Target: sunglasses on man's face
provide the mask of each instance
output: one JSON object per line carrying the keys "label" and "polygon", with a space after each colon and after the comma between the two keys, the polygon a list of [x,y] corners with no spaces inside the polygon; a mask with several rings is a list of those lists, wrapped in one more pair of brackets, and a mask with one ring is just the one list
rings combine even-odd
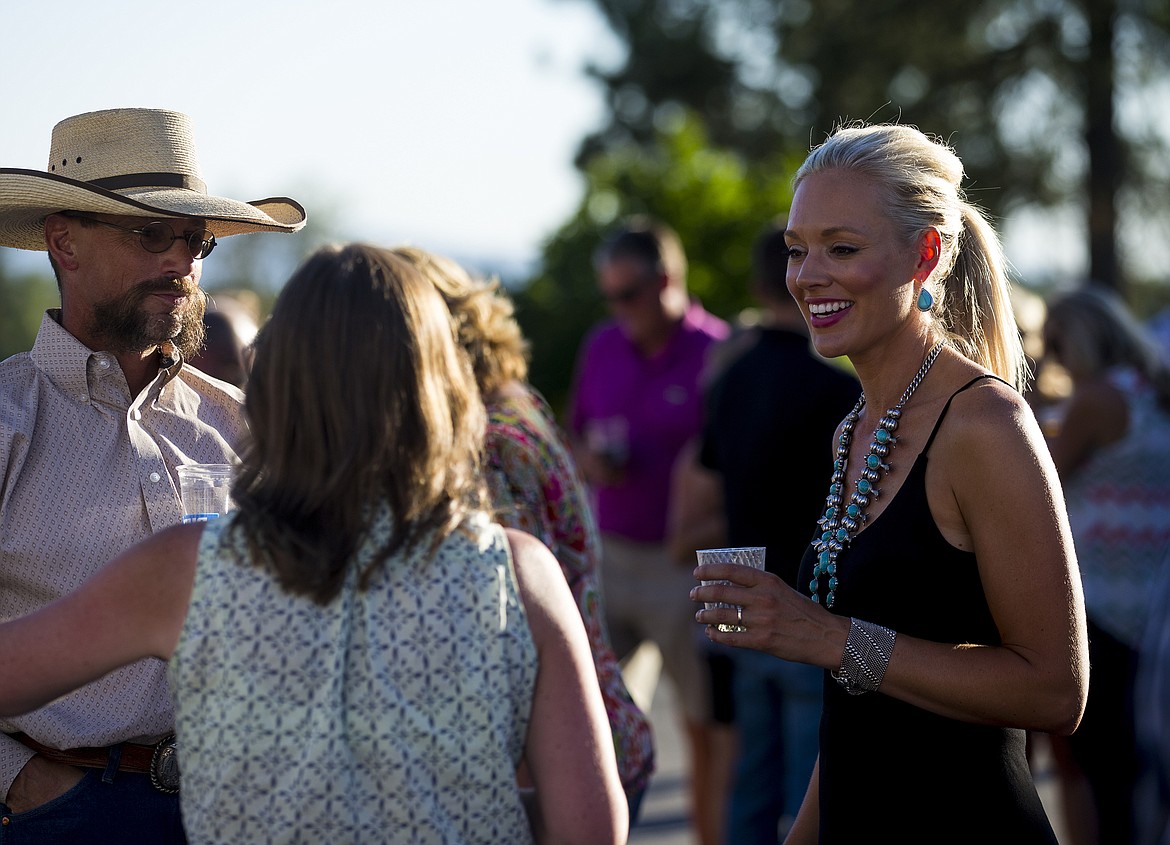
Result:
{"label": "sunglasses on man's face", "polygon": [[201,259],[207,257],[213,250],[217,243],[214,234],[207,229],[201,228],[189,233],[176,234],[171,226],[163,221],[154,221],[137,228],[123,226],[78,213],[70,213],[65,216],[82,219],[126,232],[138,235],[142,249],[154,254],[160,254],[168,251],[177,239],[185,242],[193,259]]}
{"label": "sunglasses on man's face", "polygon": [[655,280],[651,279],[630,286],[624,289],[613,292],[601,292],[601,297],[606,303],[611,305],[618,304],[630,304],[638,299],[646,293],[654,284]]}

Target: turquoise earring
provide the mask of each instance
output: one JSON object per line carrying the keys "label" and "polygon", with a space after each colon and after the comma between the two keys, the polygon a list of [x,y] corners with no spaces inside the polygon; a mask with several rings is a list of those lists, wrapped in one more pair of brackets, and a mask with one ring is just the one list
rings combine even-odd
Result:
{"label": "turquoise earring", "polygon": [[929,312],[932,308],[934,303],[934,299],[928,288],[924,287],[921,290],[916,303],[918,309],[923,312]]}

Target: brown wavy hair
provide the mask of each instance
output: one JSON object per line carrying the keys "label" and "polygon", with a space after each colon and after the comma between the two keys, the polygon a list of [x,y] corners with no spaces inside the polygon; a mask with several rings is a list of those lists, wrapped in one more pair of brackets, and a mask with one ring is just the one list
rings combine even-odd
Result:
{"label": "brown wavy hair", "polygon": [[233,491],[239,510],[236,526],[243,531],[257,565],[268,565],[283,588],[325,604],[335,597],[382,501],[388,503],[395,522],[390,538],[361,574],[361,587],[392,554],[429,542],[434,547],[486,501],[480,473],[485,412],[468,366],[452,340],[447,309],[434,288],[414,267],[388,250],[362,244],[324,247],[309,257],[286,284],[269,319],[255,339],[255,359],[244,404],[252,432]]}
{"label": "brown wavy hair", "polygon": [[392,250],[393,254],[410,264],[432,283],[444,300],[451,314],[452,326],[457,341],[469,356],[477,383],[483,396],[491,399],[508,381],[526,381],[528,373],[529,347],[515,318],[513,304],[497,280],[477,280],[453,260],[414,247],[402,247]]}

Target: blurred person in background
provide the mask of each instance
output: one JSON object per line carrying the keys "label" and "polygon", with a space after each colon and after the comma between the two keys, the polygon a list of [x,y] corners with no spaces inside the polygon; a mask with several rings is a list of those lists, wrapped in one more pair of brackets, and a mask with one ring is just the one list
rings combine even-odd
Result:
{"label": "blurred person in background", "polygon": [[1052,739],[1070,832],[1077,844],[1126,845],[1134,841],[1134,796],[1139,766],[1134,729],[1134,684],[1141,641],[1144,634],[1150,593],[1161,575],[1170,543],[1170,373],[1155,341],[1115,293],[1098,285],[1087,285],[1050,301],[1043,333],[1047,360],[1062,367],[1071,382],[1071,393],[1062,404],[1048,441],[1062,480],[1085,596],[1092,675],[1085,714],[1076,734]]}
{"label": "blurred person in background", "polygon": [[245,388],[253,356],[251,345],[258,330],[258,321],[251,311],[232,295],[217,293],[208,297],[208,307],[204,317],[206,333],[203,346],[188,363],[213,377],[229,383],[241,389]]}
{"label": "blurred person in background", "polygon": [[[795,588],[798,567],[824,499],[822,485],[832,470],[832,433],[856,401],[861,389],[852,374],[819,358],[811,349],[806,322],[786,285],[788,254],[783,222],[770,226],[755,242],[750,290],[762,307],[759,324],[727,343],[739,347],[738,354],[713,378],[698,460],[720,480],[728,546],[766,546],[765,568]],[[791,662],[756,651],[733,648],[735,721],[741,740],[729,806],[726,841],[735,845],[776,845],[798,811],[816,761],[822,673],[817,667]]]}
{"label": "blurred person in background", "polygon": [[1170,305],[1166,305],[1152,315],[1146,323],[1147,328],[1158,347],[1164,359],[1170,364]]}
{"label": "blurred person in background", "polygon": [[[700,832],[700,840],[707,843],[731,843],[726,837],[727,808],[740,741],[736,715],[733,649],[710,642],[695,627],[693,638],[707,672],[706,681],[710,696],[710,720],[707,726],[703,756],[705,764],[705,793],[693,799],[703,801],[703,808],[695,816],[706,821],[707,829]],[[727,546],[727,529],[720,476],[700,465],[698,458],[699,438],[695,436],[681,451],[672,474],[667,533],[667,546],[680,567],[694,568],[697,550],[719,548]],[[735,334],[713,349],[712,359],[718,358],[719,349],[735,342]],[[704,376],[704,385],[712,373],[709,367]]]}
{"label": "blurred person in background", "polygon": [[[694,641],[693,612],[687,594],[691,581],[688,567],[678,565],[665,544],[672,472],[683,446],[699,433],[702,422],[702,394],[699,381],[711,346],[728,335],[728,325],[708,312],[687,294],[685,253],[676,233],[662,222],[639,218],[628,221],[603,242],[595,256],[598,289],[613,318],[590,331],[578,354],[567,425],[574,456],[592,490],[602,541],[602,580],[605,615],[615,652],[623,661],[648,640],[656,646],[675,691],[686,740],[692,817],[702,845],[710,845],[719,821],[707,818],[707,759],[712,720],[708,673]],[[637,701],[649,708],[657,678],[638,683],[626,678]]]}
{"label": "blurred person in background", "polygon": [[413,247],[399,247],[392,253],[414,267],[435,286],[450,310],[456,341],[468,356],[488,414],[485,441],[488,487],[496,519],[506,526],[521,529],[541,539],[557,558],[584,622],[611,730],[621,779],[629,801],[631,825],[635,822],[654,765],[654,749],[649,720],[628,694],[605,626],[600,585],[600,538],[587,491],[548,404],[528,382],[528,346],[515,319],[511,301],[496,282],[476,280],[452,260]]}
{"label": "blurred person in background", "polygon": [[1140,653],[1135,689],[1135,721],[1141,770],[1135,804],[1137,823],[1137,841],[1144,845],[1170,845],[1170,550],[1166,561],[1161,565],[1159,578],[1150,595],[1149,615]]}
{"label": "blurred person in background", "polygon": [[[417,845],[528,843],[603,845],[625,842],[629,820],[585,630],[557,562],[539,540],[489,521],[480,460],[485,414],[470,368],[453,341],[448,310],[430,282],[391,251],[355,243],[319,249],[289,279],[256,342],[256,358],[246,401],[251,437],[231,493],[239,509],[219,520],[167,528],[124,553],[74,592],[30,616],[0,626],[0,669],[20,679],[0,688],[0,714],[20,713],[136,659],[165,660],[175,704],[183,823],[192,842],[210,845],[370,840]],[[523,764],[533,788],[521,792],[515,777]]]}

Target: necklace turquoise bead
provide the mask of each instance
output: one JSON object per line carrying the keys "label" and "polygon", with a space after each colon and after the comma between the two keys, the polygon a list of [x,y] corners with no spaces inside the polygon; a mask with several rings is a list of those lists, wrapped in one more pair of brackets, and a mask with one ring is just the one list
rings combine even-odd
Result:
{"label": "necklace turquoise bead", "polygon": [[844,420],[836,449],[834,465],[824,513],[818,521],[821,533],[813,543],[817,558],[808,588],[813,601],[821,602],[822,577],[826,578],[824,604],[828,609],[834,605],[838,585],[837,566],[838,556],[849,546],[868,518],[867,513],[870,504],[880,493],[877,484],[891,469],[886,459],[898,441],[894,435],[904,407],[928,372],[945,345],[945,340],[931,348],[921,366],[895,406],[887,410],[878,422],[863,467],[847,505],[842,507],[848,464],[848,458],[854,430],[865,403],[864,392]]}

